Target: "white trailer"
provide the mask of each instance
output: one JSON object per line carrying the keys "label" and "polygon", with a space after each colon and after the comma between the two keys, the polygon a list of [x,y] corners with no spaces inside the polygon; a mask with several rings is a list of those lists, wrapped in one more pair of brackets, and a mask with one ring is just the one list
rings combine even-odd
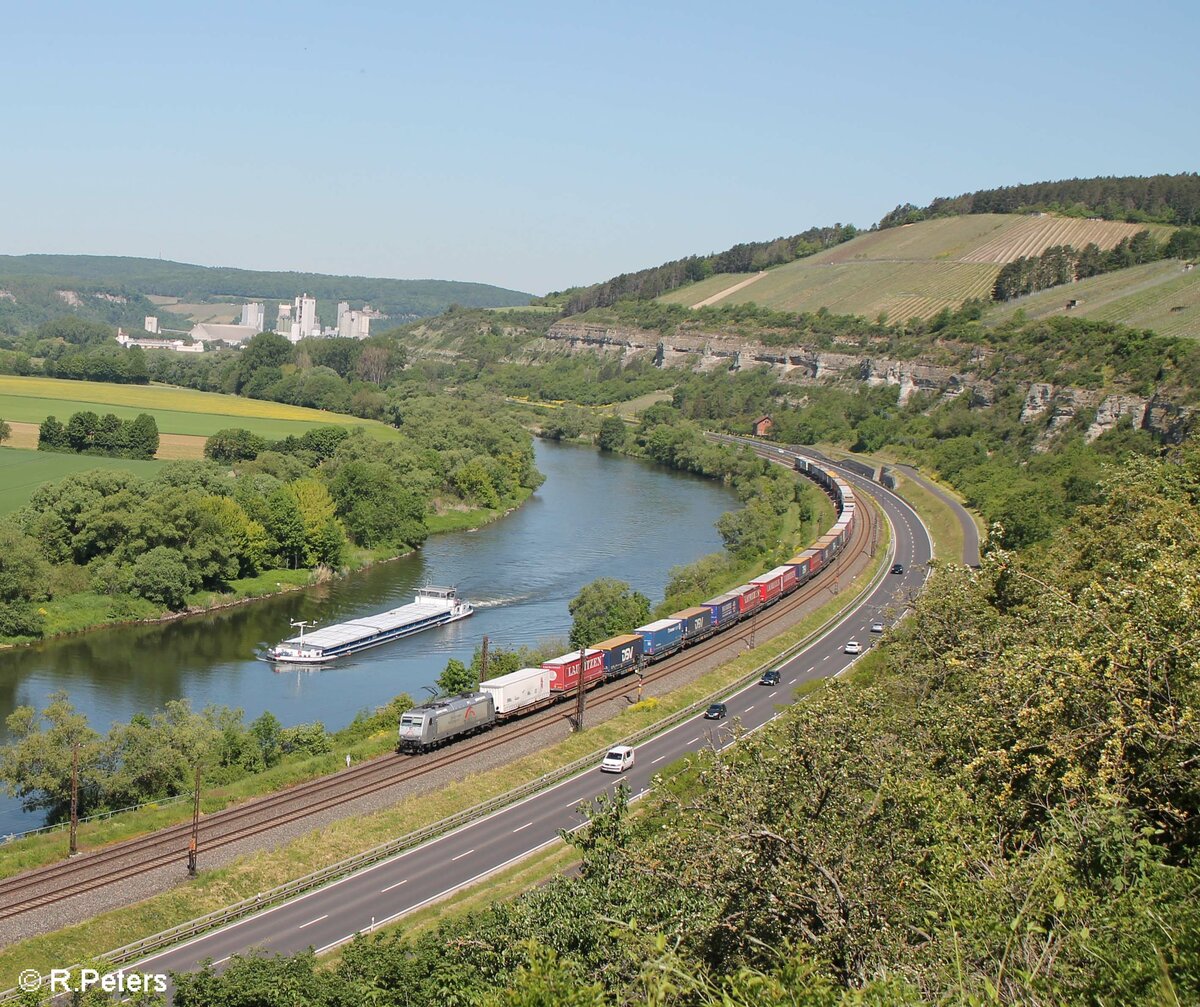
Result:
{"label": "white trailer", "polygon": [[480,683],[480,691],[492,695],[498,718],[510,717],[542,704],[548,703],[550,699],[550,684],[554,673],[548,668],[523,668],[509,674]]}

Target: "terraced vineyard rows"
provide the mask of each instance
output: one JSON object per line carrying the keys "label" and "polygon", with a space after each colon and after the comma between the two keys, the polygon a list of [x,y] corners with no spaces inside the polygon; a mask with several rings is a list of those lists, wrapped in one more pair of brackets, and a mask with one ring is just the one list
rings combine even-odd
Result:
{"label": "terraced vineyard rows", "polygon": [[[1009,227],[961,257],[961,261],[967,262],[1003,264],[1021,257],[1033,257],[1056,245],[1071,245],[1079,249],[1091,242],[1106,250],[1112,248],[1122,240],[1148,228],[1157,232],[1170,231],[1157,225],[1134,224],[1110,221],[1043,216],[1022,218],[1013,226]],[[1157,233],[1156,237],[1163,238],[1163,233]]]}

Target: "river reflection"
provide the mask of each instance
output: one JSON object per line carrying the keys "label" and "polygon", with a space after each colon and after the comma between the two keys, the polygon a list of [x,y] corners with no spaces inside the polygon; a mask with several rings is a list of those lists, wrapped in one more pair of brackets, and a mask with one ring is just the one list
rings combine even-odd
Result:
{"label": "river reflection", "polygon": [[[602,575],[624,579],[657,602],[672,567],[721,548],[714,524],[719,514],[737,505],[733,493],[715,483],[581,447],[538,442],[535,453],[547,481],[521,509],[482,530],[433,536],[419,554],[366,570],[347,579],[172,623],[107,629],[0,654],[0,715],[22,704],[43,705],[50,692],[63,688],[99,732],[139,711],[151,711],[176,698],[188,697],[196,708],[212,703],[242,708],[250,720],[269,708],[286,725],[319,719],[332,729],[346,725],[359,710],[379,705],[402,691],[419,697],[453,656],[467,662],[485,633],[495,646],[512,646],[565,637],[571,624],[566,604],[583,585]],[[477,608],[471,618],[363,653],[321,670],[278,671],[252,657],[259,648],[290,635],[289,620],[314,620],[324,625],[411,602],[414,588],[426,583],[455,585]],[[0,833],[35,827],[40,821],[21,812],[17,801],[0,797]]]}

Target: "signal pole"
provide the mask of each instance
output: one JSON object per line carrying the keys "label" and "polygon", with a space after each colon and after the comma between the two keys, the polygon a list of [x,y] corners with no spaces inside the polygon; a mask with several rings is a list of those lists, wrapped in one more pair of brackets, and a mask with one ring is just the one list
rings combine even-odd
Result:
{"label": "signal pole", "polygon": [[580,665],[576,701],[576,732],[582,732],[584,728],[585,696],[585,675],[587,655],[586,647],[580,647]]}
{"label": "signal pole", "polygon": [[481,668],[480,680],[485,682],[488,678],[489,650],[489,638],[485,635],[482,639],[480,668]]}
{"label": "signal pole", "polygon": [[72,746],[72,765],[70,815],[69,856],[74,856],[78,853],[77,844],[78,812],[78,798],[79,744],[77,740]]}
{"label": "signal pole", "polygon": [[198,762],[196,766],[192,826],[188,852],[188,875],[194,878],[197,874],[198,844],[198,832],[200,805],[201,766]]}

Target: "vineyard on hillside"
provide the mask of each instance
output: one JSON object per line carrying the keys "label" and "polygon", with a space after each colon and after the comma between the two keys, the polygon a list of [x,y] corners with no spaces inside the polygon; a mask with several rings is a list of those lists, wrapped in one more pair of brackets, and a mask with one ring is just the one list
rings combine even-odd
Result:
{"label": "vineyard on hillside", "polygon": [[1110,250],[1123,239],[1128,238],[1143,230],[1149,230],[1158,240],[1165,240],[1173,229],[1165,226],[1070,218],[1043,215],[1019,218],[1014,225],[1003,229],[991,239],[979,245],[961,257],[960,261],[969,262],[1004,264],[1019,258],[1037,256],[1052,246],[1069,245],[1079,250],[1092,242],[1103,250]]}
{"label": "vineyard on hillside", "polygon": [[[1158,241],[1167,240],[1174,227],[1042,215],[974,214],[934,219],[866,233],[811,256],[770,269],[765,277],[719,301],[723,304],[753,303],[776,310],[814,312],[823,307],[834,313],[859,315],[873,320],[883,313],[893,322],[930,317],[945,308],[956,309],[968,298],[990,299],[1001,266],[1020,257],[1036,256],[1051,246],[1069,244],[1080,250],[1090,242],[1107,251],[1141,230],[1149,230]],[[691,306],[753,274],[713,277],[672,291],[659,300]],[[1182,310],[1162,319],[1164,333],[1189,326],[1187,305],[1180,305]],[[1060,306],[1067,299],[1061,287],[1049,293],[1050,303]]]}

